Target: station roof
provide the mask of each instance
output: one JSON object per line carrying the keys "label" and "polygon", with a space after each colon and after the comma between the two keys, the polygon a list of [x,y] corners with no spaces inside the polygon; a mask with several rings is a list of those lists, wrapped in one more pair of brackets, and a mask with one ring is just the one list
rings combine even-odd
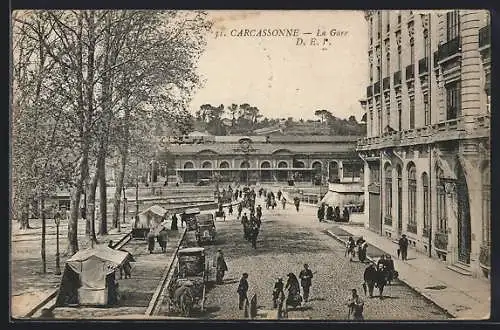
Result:
{"label": "station roof", "polygon": [[[342,153],[355,152],[356,144],[341,143],[335,144],[320,143],[298,144],[270,143],[253,143],[252,146],[253,150],[248,154],[262,154],[269,155],[282,153],[283,154],[302,154],[325,153]],[[232,143],[216,144],[189,144],[173,145],[169,146],[169,151],[177,155],[196,154],[210,154],[227,155],[244,154],[239,143]]]}

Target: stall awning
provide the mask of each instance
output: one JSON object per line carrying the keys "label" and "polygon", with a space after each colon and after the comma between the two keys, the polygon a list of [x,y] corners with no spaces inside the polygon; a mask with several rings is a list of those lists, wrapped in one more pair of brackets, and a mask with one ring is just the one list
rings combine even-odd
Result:
{"label": "stall awning", "polygon": [[154,205],[152,206],[140,213],[140,215],[143,215],[148,213],[152,213],[158,216],[163,217],[167,211],[167,210],[162,207],[158,205]]}
{"label": "stall awning", "polygon": [[98,259],[104,263],[108,266],[108,273],[112,272],[115,269],[123,264],[127,261],[134,261],[133,256],[129,252],[117,250],[112,249],[105,245],[99,245],[99,247],[82,250],[77,253],[67,260],[67,264],[77,273],[81,273],[83,269],[82,267],[85,262],[91,259]]}

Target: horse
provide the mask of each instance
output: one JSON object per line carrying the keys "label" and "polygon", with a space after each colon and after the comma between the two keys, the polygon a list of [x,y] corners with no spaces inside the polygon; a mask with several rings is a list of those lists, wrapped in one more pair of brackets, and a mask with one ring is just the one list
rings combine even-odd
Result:
{"label": "horse", "polygon": [[[170,302],[171,302],[170,306],[174,306],[176,310],[180,311],[180,314],[185,317],[190,317],[191,313],[194,302],[193,293],[191,287],[185,286],[180,286],[176,288],[175,287],[170,290],[171,297]],[[180,290],[180,292],[177,291]]]}
{"label": "horse", "polygon": [[193,306],[194,299],[190,288],[189,288],[183,292],[179,298],[179,300],[178,307],[179,305],[181,311],[181,315],[185,317],[189,317],[191,315],[191,311]]}

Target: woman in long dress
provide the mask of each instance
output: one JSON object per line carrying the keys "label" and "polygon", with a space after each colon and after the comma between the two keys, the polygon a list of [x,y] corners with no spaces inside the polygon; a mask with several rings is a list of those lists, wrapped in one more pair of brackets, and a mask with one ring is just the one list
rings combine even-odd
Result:
{"label": "woman in long dress", "polygon": [[300,286],[299,282],[297,278],[293,273],[289,273],[287,282],[284,289],[288,289],[287,305],[289,305],[295,307],[299,305],[300,305],[302,299],[300,295]]}

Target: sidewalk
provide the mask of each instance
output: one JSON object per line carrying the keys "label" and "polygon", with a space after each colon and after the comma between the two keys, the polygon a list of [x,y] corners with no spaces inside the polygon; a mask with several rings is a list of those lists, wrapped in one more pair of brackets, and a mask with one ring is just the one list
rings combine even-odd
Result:
{"label": "sidewalk", "polygon": [[[444,263],[436,259],[431,259],[427,256],[410,248],[408,255],[409,260],[401,261],[397,256],[397,245],[390,240],[380,236],[364,228],[342,225],[335,226],[355,237],[363,236],[370,246],[371,245],[393,257],[396,270],[399,272],[399,279],[420,294],[431,301],[457,319],[468,320],[488,319],[491,311],[491,290],[490,283],[483,280],[464,276],[449,270]],[[345,242],[346,237],[329,230],[331,236],[340,241]],[[369,259],[379,258],[378,255],[368,255]]]}

